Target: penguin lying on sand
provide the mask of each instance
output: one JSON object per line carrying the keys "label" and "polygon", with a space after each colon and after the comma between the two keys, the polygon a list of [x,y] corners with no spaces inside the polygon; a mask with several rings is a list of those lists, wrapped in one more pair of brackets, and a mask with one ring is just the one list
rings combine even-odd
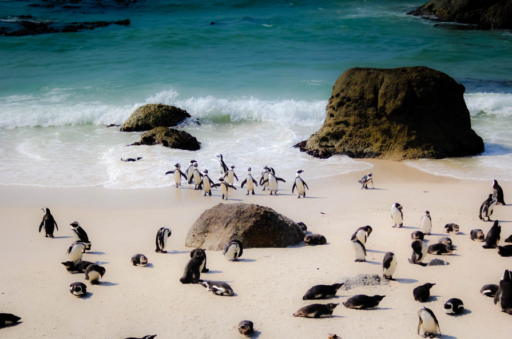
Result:
{"label": "penguin lying on sand", "polygon": [[246,320],[243,321],[238,324],[238,329],[241,334],[246,336],[250,336],[252,335],[254,331],[253,326],[254,326],[252,321]]}
{"label": "penguin lying on sand", "polygon": [[462,301],[461,300],[456,298],[452,298],[447,301],[444,305],[445,312],[450,315],[460,314],[464,312],[464,306]]}
{"label": "penguin lying on sand", "polygon": [[346,308],[353,309],[369,309],[377,307],[382,300],[385,296],[376,295],[374,296],[361,295],[357,295],[348,299],[347,301],[343,302],[343,304]]}
{"label": "penguin lying on sand", "polygon": [[306,245],[321,245],[326,244],[326,239],[323,235],[317,234],[311,234],[305,236],[304,241]]}
{"label": "penguin lying on sand", "polygon": [[480,229],[474,229],[470,231],[470,234],[471,240],[476,241],[480,241],[480,242],[484,241],[485,237],[485,236],[482,230]]}
{"label": "penguin lying on sand", "polygon": [[314,304],[303,307],[293,314],[294,317],[321,318],[319,317],[329,317],[332,315],[333,311],[340,303],[330,303],[328,304]]}
{"label": "penguin lying on sand", "polygon": [[341,286],[343,286],[343,282],[342,284],[324,285],[316,285],[309,289],[303,297],[303,300],[320,299],[328,298],[330,297],[334,297]]}
{"label": "penguin lying on sand", "polygon": [[201,281],[200,284],[206,288],[208,292],[212,291],[211,292],[216,295],[223,296],[233,296],[234,292],[232,288],[226,283],[217,281]]}
{"label": "penguin lying on sand", "polygon": [[86,295],[87,293],[87,286],[81,282],[75,282],[70,285],[70,293],[75,296],[78,297],[82,297]]}

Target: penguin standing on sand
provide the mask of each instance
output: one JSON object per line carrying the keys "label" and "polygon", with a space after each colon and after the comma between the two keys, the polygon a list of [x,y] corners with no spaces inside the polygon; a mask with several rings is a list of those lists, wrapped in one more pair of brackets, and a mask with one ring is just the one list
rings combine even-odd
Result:
{"label": "penguin standing on sand", "polygon": [[490,218],[493,213],[493,209],[496,202],[494,199],[492,194],[489,194],[489,196],[481,205],[479,212],[479,217],[480,219],[485,221],[485,218],[489,219],[486,221],[492,221]]}
{"label": "penguin standing on sand", "polygon": [[358,239],[356,234],[354,234],[351,238],[351,240],[353,247],[355,251],[355,255],[356,259],[355,262],[365,262],[366,252],[365,246],[364,246],[362,242]]}
{"label": "penguin standing on sand", "polygon": [[222,195],[222,199],[228,200],[228,194],[229,188],[231,188],[235,190],[237,190],[234,186],[229,184],[230,183],[225,182],[223,177],[222,177],[220,178],[219,178]]}
{"label": "penguin standing on sand", "polygon": [[180,185],[181,187],[181,180],[182,176],[185,180],[187,180],[187,176],[181,171],[181,167],[179,163],[178,163],[176,164],[175,165],[175,170],[166,172],[165,175],[170,174],[174,174],[174,179],[177,189]]}
{"label": "penguin standing on sand", "polygon": [[219,155],[215,156],[219,158],[219,163],[221,174],[221,175],[225,175],[229,170],[226,164],[224,163],[222,154],[217,154]]}
{"label": "penguin standing on sand", "polygon": [[264,169],[265,170],[261,173],[260,184],[263,188],[262,192],[263,191],[265,191],[266,187],[267,189],[269,185],[268,180],[265,184],[264,181],[269,179],[269,173],[271,173],[275,175],[275,170],[271,167],[265,166]]}
{"label": "penguin standing on sand", "polygon": [[275,196],[276,194],[277,196],[278,187],[278,183],[279,181],[286,182],[284,179],[276,177],[275,176],[273,173],[269,172],[268,177],[268,179],[263,181],[263,183],[264,185],[267,181],[268,183],[269,191],[271,196],[273,191]]}
{"label": "penguin standing on sand", "polygon": [[306,183],[300,176],[300,174],[304,171],[302,170],[298,170],[296,173],[296,177],[294,183],[292,187],[292,193],[294,193],[294,189],[297,188],[298,194],[298,198],[302,197],[300,196],[302,195],[305,199],[306,195],[305,191],[306,187],[309,191],[309,188]]}
{"label": "penguin standing on sand", "polygon": [[239,257],[241,257],[243,253],[243,248],[242,243],[238,240],[233,240],[226,244],[224,248],[223,255],[230,261],[237,261]]}
{"label": "penguin standing on sand", "polygon": [[202,175],[198,169],[198,164],[196,161],[193,165],[193,170],[192,175],[189,179],[188,183],[191,184],[192,184],[193,181],[195,186],[194,190],[199,190],[201,189]]}
{"label": "penguin standing on sand", "polygon": [[58,232],[58,227],[56,222],[49,209],[50,208],[42,208],[42,209],[45,214],[39,227],[39,234],[44,225],[46,235],[44,236],[47,237],[54,238],[53,231],[54,233],[54,226]]}
{"label": "penguin standing on sand", "polygon": [[506,205],[506,203],[504,201],[504,195],[503,190],[496,180],[494,180],[492,188],[493,188],[493,195],[495,202],[496,200],[496,205],[503,204],[501,205]]}
{"label": "penguin standing on sand", "polygon": [[385,254],[383,261],[383,277],[386,279],[390,280],[394,280],[392,277],[396,269],[397,265],[397,261],[395,256],[393,252],[389,252]]}
{"label": "penguin standing on sand", "polygon": [[77,240],[83,242],[87,244],[86,249],[90,251],[91,245],[87,234],[84,230],[79,224],[77,221],[74,221],[74,222],[70,224],[72,231],[75,233]]}
{"label": "penguin standing on sand", "polygon": [[228,172],[224,174],[224,178],[226,182],[227,182],[231,185],[233,185],[235,178],[238,182],[239,181],[237,176],[236,175],[234,171],[235,166],[233,165],[232,165],[230,170],[228,170]]}
{"label": "penguin standing on sand", "polygon": [[413,250],[413,252],[411,258],[407,260],[412,264],[417,264],[421,266],[427,266],[427,264],[423,263],[422,262],[426,256],[428,250],[427,246],[425,242],[421,240],[416,240],[412,242],[411,246]]}
{"label": "penguin standing on sand", "polygon": [[361,180],[357,181],[361,184],[362,184],[361,190],[364,189],[368,189],[368,183],[372,182],[372,189],[374,189],[374,185],[373,180],[372,173],[368,173],[368,174],[364,176]]}
{"label": "penguin standing on sand", "polygon": [[402,211],[403,207],[398,203],[396,203],[392,205],[391,210],[391,217],[395,224],[393,227],[397,227],[397,225],[400,229],[403,225],[403,213]]}
{"label": "penguin standing on sand", "polygon": [[425,215],[423,216],[422,216],[420,224],[420,231],[425,235],[430,235],[431,233],[432,227],[432,223],[430,213],[429,211],[425,211]]}
{"label": "penguin standing on sand", "polygon": [[67,253],[69,260],[75,262],[73,261],[81,260],[82,258],[82,254],[85,250],[86,248],[86,244],[82,242],[76,241],[69,247],[66,253]]}
{"label": "penguin standing on sand", "polygon": [[372,227],[368,225],[367,226],[361,227],[358,228],[355,232],[352,237],[356,236],[362,244],[366,246],[366,243],[368,238],[372,232]]}
{"label": "penguin standing on sand", "polygon": [[202,188],[204,192],[204,196],[206,196],[208,194],[210,197],[212,194],[211,189],[220,186],[220,184],[215,184],[208,175],[208,170],[206,169],[203,170],[202,180],[200,185]]}
{"label": "penguin standing on sand", "polygon": [[512,273],[506,269],[503,276],[499,284],[499,287],[495,295],[494,300],[494,304],[497,304],[499,302],[503,312],[507,313],[512,315]]}
{"label": "penguin standing on sand", "polygon": [[259,186],[258,185],[255,179],[252,177],[251,173],[251,169],[249,166],[248,170],[248,174],[246,179],[241,183],[241,187],[243,188],[246,183],[247,185],[247,194],[245,195],[249,195],[250,191],[252,191],[252,194],[255,195],[254,188],[255,187]]}
{"label": "penguin standing on sand", "polygon": [[493,225],[488,232],[485,240],[486,244],[487,245],[481,246],[486,249],[493,248],[497,248],[501,237],[501,225],[500,225],[498,220],[495,220]]}
{"label": "penguin standing on sand", "polygon": [[422,329],[424,334],[423,335],[424,339],[428,337],[432,338],[441,333],[440,327],[437,319],[433,312],[429,309],[425,307],[421,307],[418,312],[419,319],[418,330],[418,336],[420,333],[420,329]]}
{"label": "penguin standing on sand", "polygon": [[171,235],[171,231],[170,229],[165,227],[161,227],[158,231],[156,237],[156,252],[167,253],[166,247],[168,239]]}
{"label": "penguin standing on sand", "polygon": [[207,258],[206,253],[204,249],[197,248],[197,249],[192,250],[190,253],[190,258],[193,258],[196,254],[196,252],[201,252],[203,253],[197,256],[203,258],[203,260],[200,266],[200,271],[201,273],[205,273],[209,272],[209,269],[206,268],[207,262]]}
{"label": "penguin standing on sand", "polygon": [[190,184],[193,179],[194,167],[194,163],[196,163],[196,161],[195,160],[191,160],[189,163],[189,166],[186,171],[187,182]]}

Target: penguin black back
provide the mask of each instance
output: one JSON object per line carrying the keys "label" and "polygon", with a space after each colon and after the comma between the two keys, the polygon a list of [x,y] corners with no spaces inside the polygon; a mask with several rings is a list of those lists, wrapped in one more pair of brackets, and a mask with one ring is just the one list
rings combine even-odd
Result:
{"label": "penguin black back", "polygon": [[504,194],[503,190],[496,180],[494,180],[493,185],[493,196],[496,201],[497,206],[499,204],[506,205],[506,203],[504,201]]}
{"label": "penguin black back", "polygon": [[324,285],[316,285],[309,289],[303,297],[303,300],[321,299],[330,297],[334,297],[339,289],[343,284],[342,282],[342,284]]}
{"label": "penguin black back", "polygon": [[190,259],[185,268],[184,274],[182,278],[179,279],[182,284],[199,283],[200,281],[200,269],[202,264],[204,260],[204,251],[196,251],[191,259]]}
{"label": "penguin black back", "polygon": [[15,324],[21,320],[21,318],[12,314],[4,313],[0,313],[0,328]]}
{"label": "penguin black back", "polygon": [[423,302],[427,302],[430,297],[430,289],[436,284],[427,283],[426,284],[416,287],[413,291],[414,298],[416,301]]}
{"label": "penguin black back", "polygon": [[493,225],[489,231],[488,232],[485,240],[487,244],[481,247],[488,249],[491,248],[495,248],[497,247],[500,240],[501,230],[501,225],[500,225],[498,220],[495,220]]}
{"label": "penguin black back", "polygon": [[58,227],[56,222],[49,209],[50,208],[42,208],[42,209],[45,213],[45,214],[39,227],[39,234],[44,226],[45,230],[45,237],[55,238],[54,237],[53,232],[54,232],[54,228],[56,228],[58,232]]}
{"label": "penguin black back", "polygon": [[195,249],[190,252],[190,258],[193,258],[196,252],[202,252],[204,257],[204,265],[201,266],[203,267],[201,271],[202,273],[206,273],[209,272],[209,269],[206,268],[207,262],[207,258],[205,250],[203,249],[197,248],[199,249]]}

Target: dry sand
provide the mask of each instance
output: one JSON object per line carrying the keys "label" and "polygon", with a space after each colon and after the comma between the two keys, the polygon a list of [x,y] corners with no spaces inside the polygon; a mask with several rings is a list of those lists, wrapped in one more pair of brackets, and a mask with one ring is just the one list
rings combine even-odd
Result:
{"label": "dry sand", "polygon": [[[512,318],[494,305],[492,299],[481,295],[478,290],[485,284],[498,283],[504,270],[512,269],[511,258],[501,258],[495,250],[483,250],[482,243],[470,241],[470,229],[481,228],[486,234],[492,223],[478,220],[478,207],[491,191],[491,182],[460,180],[429,175],[399,163],[372,160],[376,190],[361,190],[356,180],[366,173],[360,172],[308,181],[308,168],[303,175],[310,188],[307,199],[298,199],[291,194],[292,178],[280,187],[279,196],[269,196],[258,187],[257,196],[245,196],[245,190],[239,189],[227,203],[245,202],[268,206],[298,222],[304,221],[310,231],[326,236],[328,243],[324,246],[253,249],[246,249],[240,262],[228,262],[220,252],[207,251],[209,273],[201,275],[202,279],[228,281],[237,295],[233,297],[217,297],[199,285],[182,285],[179,281],[189,257],[190,248],[184,246],[186,234],[194,221],[203,211],[221,202],[218,189],[212,197],[204,197],[189,187],[139,190],[110,190],[102,188],[59,189],[4,186],[0,187],[0,312],[17,314],[23,322],[16,326],[0,329],[0,338],[122,338],[158,334],[158,338],[242,338],[235,327],[243,319],[253,320],[257,332],[253,338],[327,338],[329,332],[345,338],[415,338],[418,322],[417,311],[422,305],[432,309],[438,318],[444,338],[504,338],[510,336]],[[399,260],[394,282],[384,286],[340,291],[335,299],[318,301],[340,303],[331,318],[321,319],[294,318],[292,314],[302,307],[316,301],[302,301],[303,294],[315,284],[332,284],[361,273],[382,274],[381,261],[387,251],[393,251]],[[418,228],[424,210],[430,210],[433,222],[433,235],[428,238],[431,244],[444,234],[443,225],[453,221],[461,226],[461,233],[451,237],[457,248],[456,255],[441,257],[451,265],[439,267],[422,267],[408,263],[411,252],[410,234]],[[108,270],[101,285],[91,287],[82,274],[69,274],[60,263],[66,260],[65,250],[74,241],[69,224],[77,219],[87,232],[92,242],[92,251],[84,255],[84,260],[97,261]],[[374,230],[367,243],[368,255],[366,263],[355,263],[350,237],[356,228],[370,224]],[[341,303],[355,294],[387,295],[376,310],[362,311],[346,309]],[[60,227],[55,239],[48,239],[36,231],[43,216],[42,207],[50,208]],[[163,226],[171,228],[170,254],[158,254],[154,252],[156,231]],[[497,206],[494,217],[502,221],[502,240],[512,234],[512,207]],[[412,289],[427,282],[435,283],[430,302],[422,304],[413,300]],[[464,315],[455,317],[444,314],[443,303],[453,297],[462,299],[467,310]],[[405,227],[401,229],[391,228],[390,207],[396,201],[404,206]],[[86,282],[90,293],[87,298],[77,299],[68,292],[69,284],[76,281]],[[145,268],[131,266],[130,257],[138,252],[149,257],[151,265]],[[500,182],[509,199],[512,183]],[[436,257],[428,254],[427,262]]]}

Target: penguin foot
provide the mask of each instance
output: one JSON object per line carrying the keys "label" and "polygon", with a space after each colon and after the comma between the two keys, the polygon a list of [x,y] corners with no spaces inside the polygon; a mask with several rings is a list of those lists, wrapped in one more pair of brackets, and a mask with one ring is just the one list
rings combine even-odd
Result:
{"label": "penguin foot", "polygon": [[246,195],[248,196],[249,195],[249,191]]}
{"label": "penguin foot", "polygon": [[418,262],[420,263],[416,263],[421,266],[426,267],[427,265],[428,264],[424,263]]}
{"label": "penguin foot", "polygon": [[391,227],[395,228],[398,226],[394,225]]}
{"label": "penguin foot", "polygon": [[167,251],[161,251],[161,253],[167,253]]}
{"label": "penguin foot", "polygon": [[155,250],[156,254],[157,253],[161,251],[158,249]]}

